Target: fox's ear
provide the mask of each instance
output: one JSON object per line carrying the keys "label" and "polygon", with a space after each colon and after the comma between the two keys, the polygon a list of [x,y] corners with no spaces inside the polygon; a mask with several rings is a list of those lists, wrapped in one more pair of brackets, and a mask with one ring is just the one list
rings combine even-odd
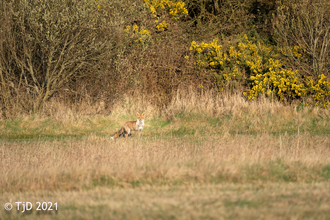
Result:
{"label": "fox's ear", "polygon": [[146,113],[144,112],[140,115],[145,116],[144,114]]}
{"label": "fox's ear", "polygon": [[139,116],[140,115],[137,111],[136,115]]}

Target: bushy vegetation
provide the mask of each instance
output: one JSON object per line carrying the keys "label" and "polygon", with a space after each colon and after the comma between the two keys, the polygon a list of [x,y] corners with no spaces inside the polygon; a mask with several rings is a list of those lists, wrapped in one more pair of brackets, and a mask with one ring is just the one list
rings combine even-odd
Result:
{"label": "bushy vegetation", "polygon": [[[330,83],[328,78],[323,74],[317,75],[319,79],[315,82],[311,76],[304,77],[298,70],[293,71],[291,68],[286,68],[285,64],[289,62],[285,55],[289,53],[285,49],[266,44],[260,41],[254,43],[248,39],[247,35],[244,35],[233,44],[229,42],[226,49],[222,49],[222,46],[217,44],[216,38],[210,44],[202,43],[199,45],[193,41],[190,48],[196,60],[195,64],[199,68],[205,68],[214,71],[215,85],[222,91],[227,88],[235,82],[241,84],[245,84],[245,88],[249,91],[242,94],[247,96],[249,100],[254,100],[261,95],[265,95],[268,97],[277,98],[282,101],[285,99],[290,101],[312,96],[314,98],[311,104],[320,105],[328,109],[329,102],[327,98],[330,94]],[[302,56],[299,52],[300,47],[289,48],[290,52],[296,57]],[[189,59],[188,55],[185,59]]]}
{"label": "bushy vegetation", "polygon": [[228,0],[222,1],[200,0],[128,0],[124,1],[96,0],[50,0],[19,1],[7,0],[0,3],[0,52],[0,109],[2,117],[11,117],[21,113],[38,112],[44,108],[44,104],[53,98],[59,97],[69,105],[86,101],[106,103],[106,108],[111,111],[113,102],[121,99],[123,95],[140,96],[162,109],[171,102],[178,89],[189,86],[197,91],[212,90],[218,93],[237,93],[252,101],[262,96],[285,103],[301,102],[305,105],[314,105],[328,108],[330,99],[329,64],[329,36],[330,6],[327,0],[291,1],[276,1]]}

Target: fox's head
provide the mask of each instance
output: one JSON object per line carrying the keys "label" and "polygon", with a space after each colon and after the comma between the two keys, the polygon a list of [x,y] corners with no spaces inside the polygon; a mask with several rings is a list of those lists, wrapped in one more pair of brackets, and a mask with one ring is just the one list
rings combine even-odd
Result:
{"label": "fox's head", "polygon": [[137,114],[137,119],[144,119],[145,118],[144,113],[141,114],[137,113],[136,116]]}

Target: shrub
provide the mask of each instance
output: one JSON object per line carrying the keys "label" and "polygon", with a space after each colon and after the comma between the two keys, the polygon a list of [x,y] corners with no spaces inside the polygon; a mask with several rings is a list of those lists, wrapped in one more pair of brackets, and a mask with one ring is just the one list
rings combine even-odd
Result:
{"label": "shrub", "polygon": [[185,3],[181,1],[161,0],[144,0],[145,4],[145,5],[149,10],[154,18],[156,18],[155,22],[157,31],[166,31],[170,25],[164,20],[168,15],[175,21],[182,17],[186,17],[188,15],[188,11],[185,6]]}
{"label": "shrub", "polygon": [[[260,41],[252,42],[245,34],[237,39],[237,43],[229,43],[229,47],[225,48],[218,44],[216,39],[209,43],[204,43],[198,44],[194,41],[191,43],[190,50],[193,51],[196,61],[197,68],[206,68],[215,71],[214,77],[218,90],[221,91],[233,81],[238,81],[242,84],[248,86],[248,91],[243,93],[249,100],[253,100],[262,95],[277,97],[281,101],[285,100],[290,101],[312,95],[316,105],[322,105],[327,108],[329,104],[330,86],[328,78],[323,75],[319,75],[319,79],[316,85],[311,77],[305,80],[298,70],[294,71],[285,67],[288,60],[286,54],[288,53],[287,49],[267,44]],[[297,57],[301,56],[299,52],[300,47],[288,48]]]}
{"label": "shrub", "polygon": [[178,19],[182,16],[187,16],[188,12],[188,11],[185,6],[185,3],[181,1],[177,1],[165,0],[144,0],[144,1],[146,5],[150,10],[150,11],[155,18],[157,17],[157,13],[161,13],[160,14],[168,12],[166,13],[169,13],[173,18],[174,19]]}
{"label": "shrub", "polygon": [[149,30],[139,28],[139,26],[135,24],[134,24],[132,28],[128,25],[124,31],[124,32],[128,34],[128,36],[131,40],[131,44],[135,43],[139,45],[143,45],[149,42],[151,42],[151,34]]}

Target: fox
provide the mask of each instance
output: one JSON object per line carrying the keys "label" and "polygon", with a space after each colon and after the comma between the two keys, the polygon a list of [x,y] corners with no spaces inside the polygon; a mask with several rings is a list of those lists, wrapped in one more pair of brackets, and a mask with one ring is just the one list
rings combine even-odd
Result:
{"label": "fox", "polygon": [[144,113],[141,114],[137,113],[136,116],[137,116],[137,120],[135,121],[129,121],[125,123],[124,124],[120,129],[120,130],[113,135],[110,139],[114,140],[115,139],[123,135],[126,139],[130,134],[131,136],[131,131],[135,131],[135,135],[138,130],[139,132],[139,139],[141,136],[141,131],[143,130],[144,124],[144,117],[145,119]]}

